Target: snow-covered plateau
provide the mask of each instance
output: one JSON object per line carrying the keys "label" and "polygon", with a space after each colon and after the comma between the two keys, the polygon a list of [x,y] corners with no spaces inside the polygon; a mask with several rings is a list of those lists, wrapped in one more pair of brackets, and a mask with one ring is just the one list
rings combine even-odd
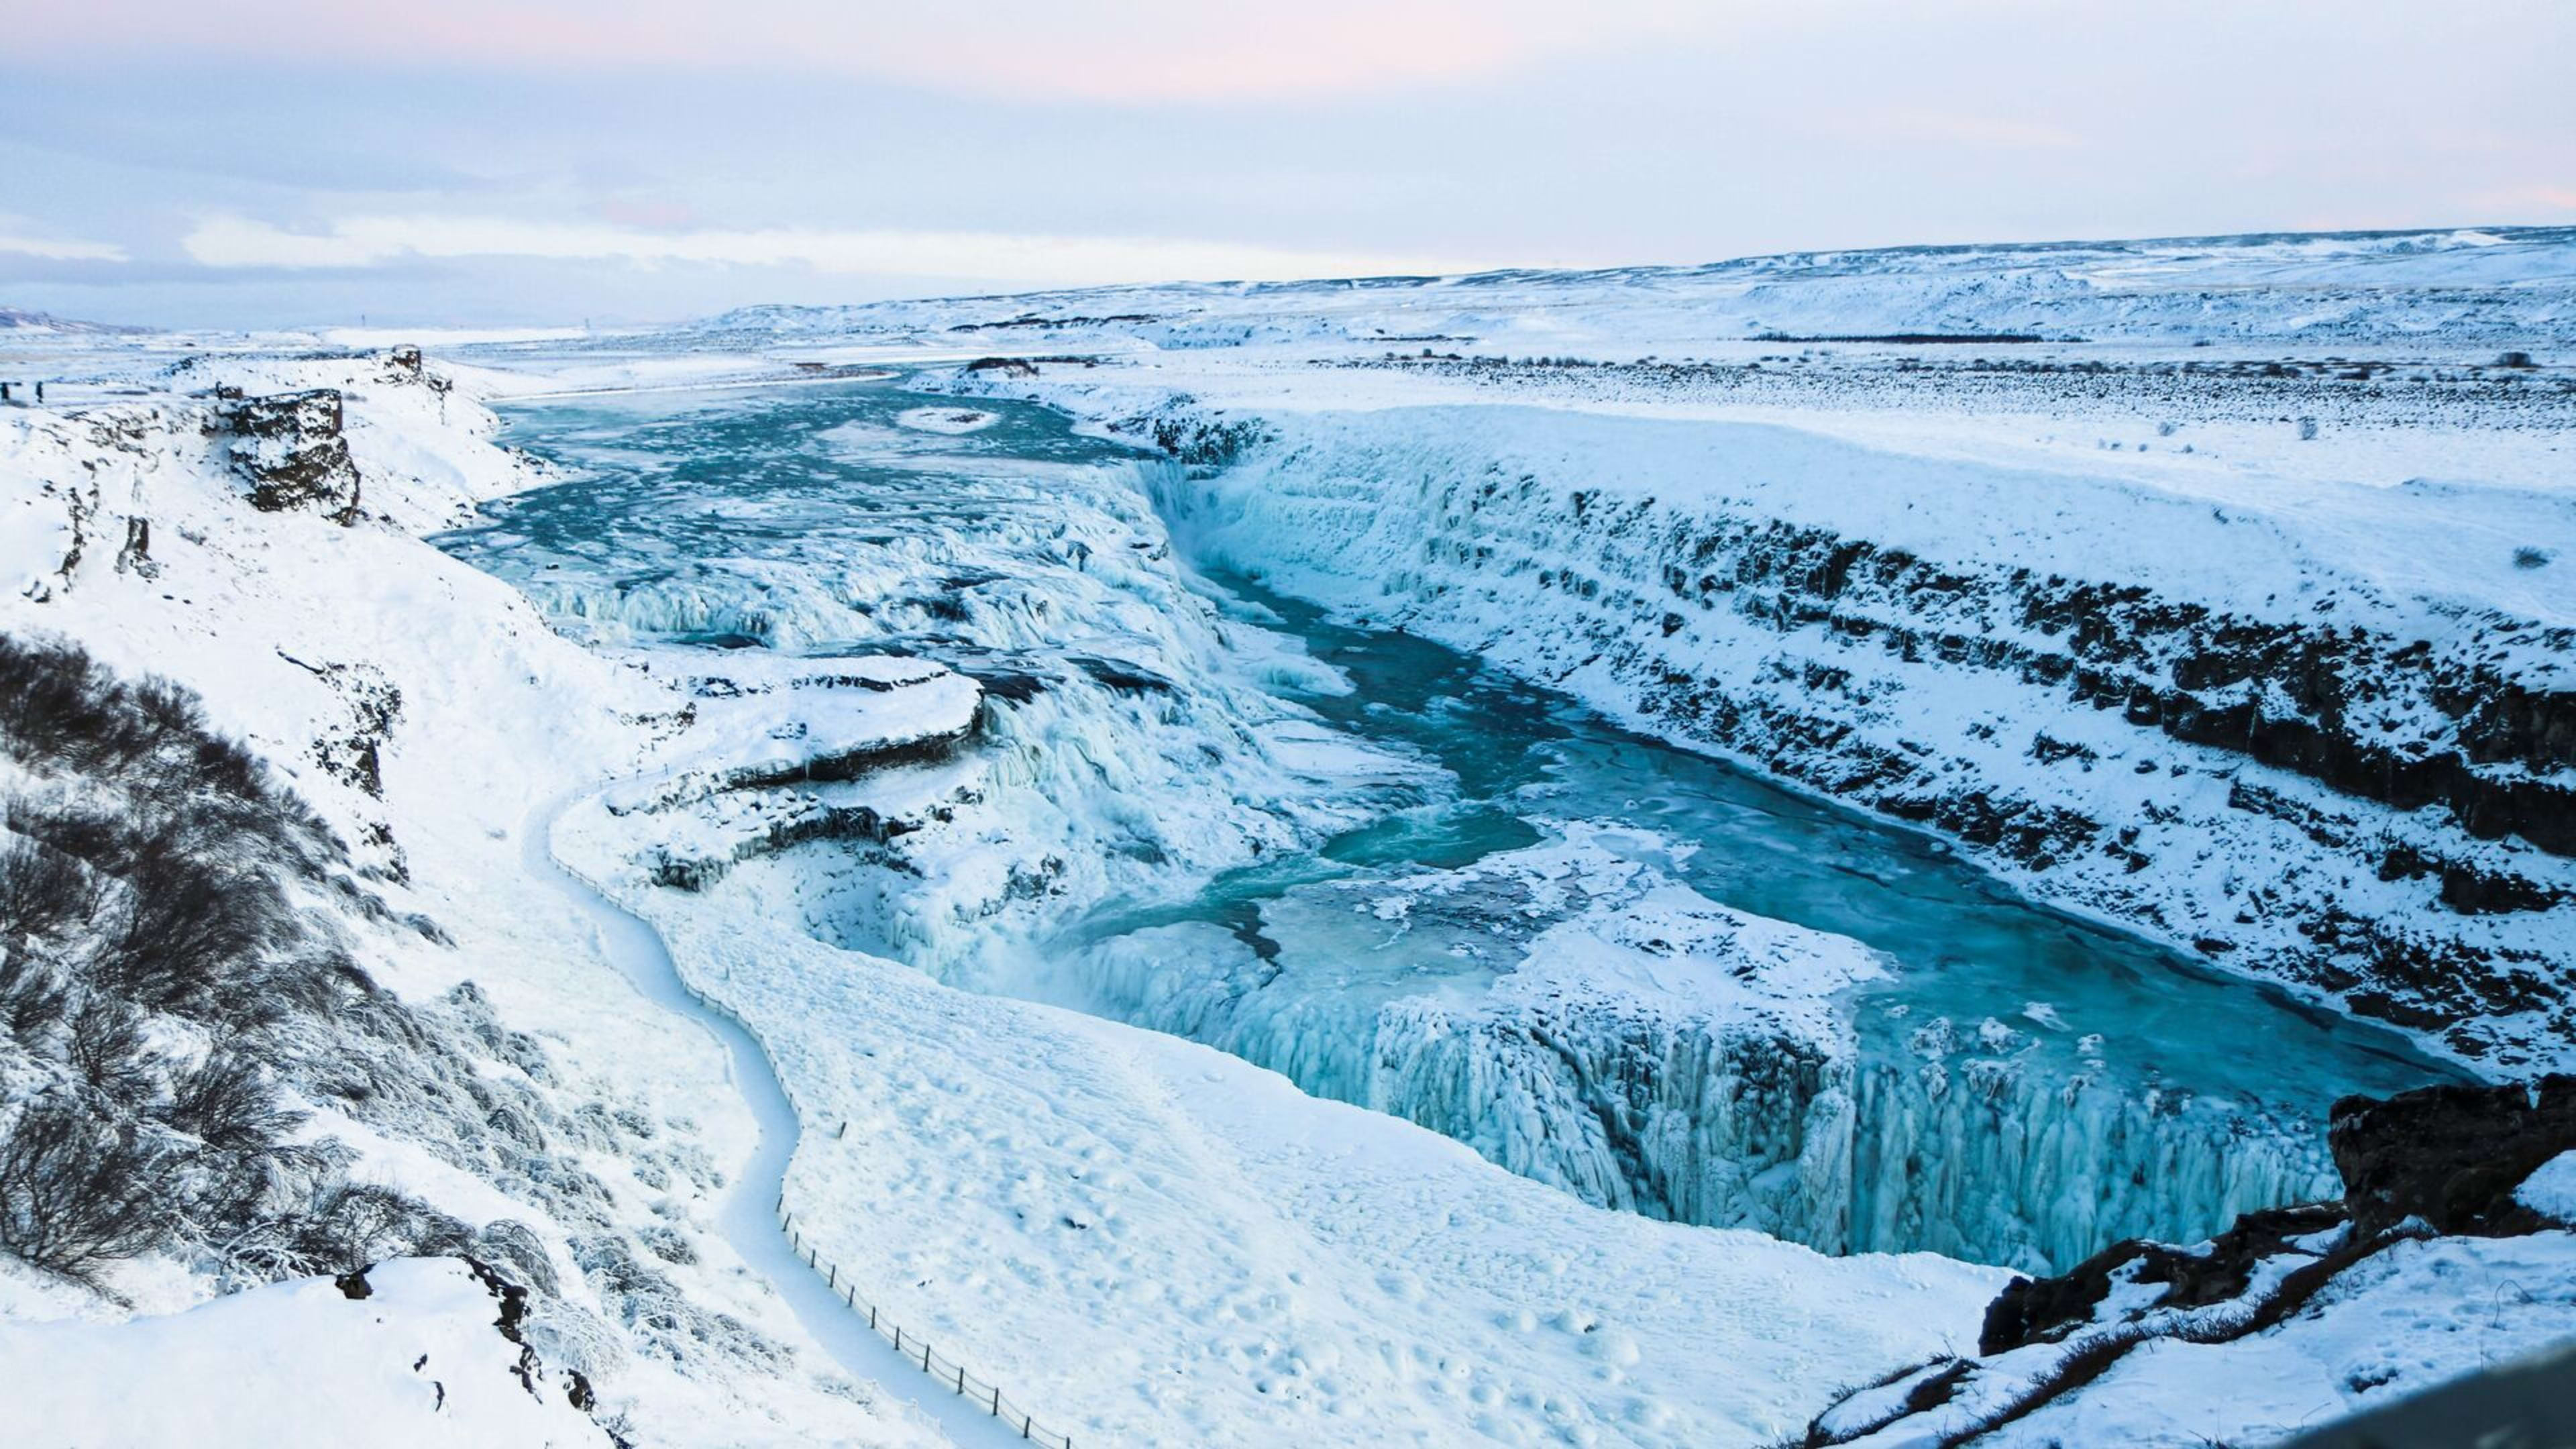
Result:
{"label": "snow-covered plateau", "polygon": [[2575,1337],[2576,970],[2576,233],[2505,230],[1803,255],[1684,270],[1153,288],[737,313],[685,327],[349,353],[315,339],[25,330],[0,342],[0,377],[47,380],[45,404],[0,408],[0,884],[0,1430],[12,1441],[495,1443],[2264,1443]]}

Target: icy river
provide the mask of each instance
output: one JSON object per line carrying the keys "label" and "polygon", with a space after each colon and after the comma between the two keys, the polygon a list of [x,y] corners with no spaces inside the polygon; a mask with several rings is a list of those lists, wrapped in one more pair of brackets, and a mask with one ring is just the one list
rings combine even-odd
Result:
{"label": "icy river", "polygon": [[[1513,1169],[1598,1202],[1658,1216],[1756,1227],[1834,1251],[1921,1248],[2027,1268],[2062,1265],[2121,1235],[2194,1240],[2243,1211],[2332,1191],[2320,1124],[2332,1099],[2450,1077],[2399,1037],[2021,899],[1929,838],[1624,731],[1570,699],[1496,673],[1468,656],[1188,567],[1154,505],[1172,466],[1076,431],[1047,409],[843,384],[545,401],[512,408],[508,440],[557,466],[560,482],[500,503],[442,545],[522,588],[564,630],[597,646],[712,669],[730,649],[925,654],[988,682],[985,855],[1044,861],[977,896],[974,849],[831,861],[827,843],[725,885],[741,908],[800,911],[816,935],[908,959],[960,983],[1038,997],[1210,1042],[1326,1094],[1413,1118]],[[1233,810],[1263,826],[1229,835],[1213,821]]]}

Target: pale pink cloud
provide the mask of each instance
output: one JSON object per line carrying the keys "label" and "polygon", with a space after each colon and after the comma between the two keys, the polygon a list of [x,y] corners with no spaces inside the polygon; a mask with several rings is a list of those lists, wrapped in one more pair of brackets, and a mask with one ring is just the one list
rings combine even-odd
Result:
{"label": "pale pink cloud", "polygon": [[1579,5],[1518,0],[1313,0],[1293,5],[1234,5],[1193,0],[990,0],[968,5],[900,8],[816,0],[750,0],[719,6],[694,0],[440,0],[416,5],[349,4],[344,0],[236,0],[220,5],[153,0],[92,0],[92,4],[25,7],[11,22],[10,45],[25,54],[185,49],[278,57],[581,67],[802,66],[968,94],[1105,101],[1260,99],[1437,84],[1567,55],[1719,33],[1759,8],[1745,0],[1599,0]]}
{"label": "pale pink cloud", "polygon": [[2488,191],[2470,199],[2476,207],[2505,211],[2509,220],[2512,213],[2547,212],[2576,212],[2576,184],[2533,183]]}

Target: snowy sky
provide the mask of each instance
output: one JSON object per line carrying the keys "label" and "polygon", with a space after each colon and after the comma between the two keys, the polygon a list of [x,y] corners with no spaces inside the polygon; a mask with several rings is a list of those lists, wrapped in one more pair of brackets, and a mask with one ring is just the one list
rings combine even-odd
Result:
{"label": "snowy sky", "polygon": [[1904,243],[2576,221],[2576,5],[2562,0],[2159,0],[2109,5],[2019,0],[1295,0],[993,0],[895,7],[851,0],[0,0],[0,304],[168,325],[571,322],[674,318],[754,301],[834,301],[1085,282],[1698,261],[1776,250]]}

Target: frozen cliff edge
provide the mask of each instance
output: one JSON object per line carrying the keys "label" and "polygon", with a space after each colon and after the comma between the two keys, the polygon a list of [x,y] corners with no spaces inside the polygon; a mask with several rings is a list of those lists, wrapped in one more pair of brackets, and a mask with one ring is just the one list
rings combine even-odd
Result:
{"label": "frozen cliff edge", "polygon": [[2576,506],[2561,496],[2459,487],[2247,483],[2227,502],[2103,476],[1896,455],[1789,428],[1494,406],[1226,416],[1169,403],[1152,415],[1181,450],[1220,436],[1234,466],[1169,481],[1162,502],[1186,548],[1292,591],[1480,653],[1678,742],[1735,755],[1834,795],[1943,831],[2032,893],[2410,1028],[2490,1070],[2557,1063],[2576,1034],[2564,913],[2576,887],[2576,617],[2532,557],[2576,555]]}
{"label": "frozen cliff edge", "polygon": [[[690,987],[752,1029],[774,1062],[805,1127],[784,1200],[810,1247],[915,1333],[1081,1439],[1254,1445],[1289,1431],[1302,1442],[1366,1444],[1472,1435],[1512,1444],[1599,1433],[1642,1445],[1756,1444],[1795,1426],[1796,1406],[1909,1342],[1962,1340],[1991,1271],[1924,1255],[1832,1259],[1751,1233],[1683,1227],[1589,1206],[1408,1123],[1302,1094],[1284,1078],[1203,1046],[1043,1005],[960,992],[888,959],[834,948],[713,894],[655,887],[659,805],[667,793],[649,781],[566,814],[555,840],[563,859],[657,926]],[[943,767],[932,763],[878,780],[881,804],[910,797],[917,819],[949,806]]]}

